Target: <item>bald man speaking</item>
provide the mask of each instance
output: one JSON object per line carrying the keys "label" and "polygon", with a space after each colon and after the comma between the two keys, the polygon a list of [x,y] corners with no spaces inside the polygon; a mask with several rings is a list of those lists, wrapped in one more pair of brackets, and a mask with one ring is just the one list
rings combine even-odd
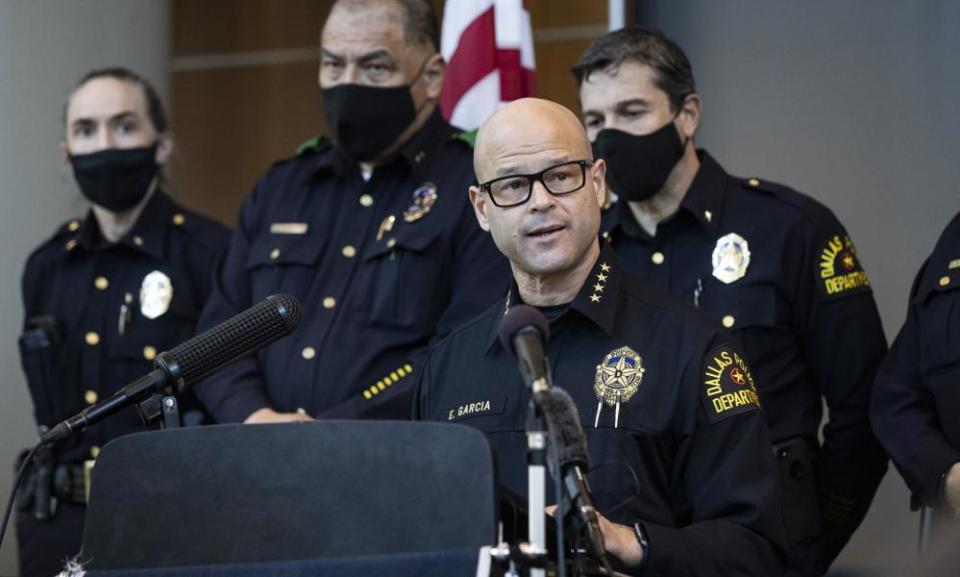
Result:
{"label": "bald man speaking", "polygon": [[598,243],[601,203],[605,196],[605,163],[592,157],[590,144],[577,117],[558,103],[524,98],[497,111],[478,132],[474,160],[479,185],[468,191],[480,224],[510,261],[514,283],[504,299],[482,315],[433,346],[417,386],[417,418],[469,424],[485,433],[494,449],[500,485],[513,493],[524,494],[527,485],[525,420],[530,394],[518,375],[516,358],[497,341],[499,321],[510,307],[523,303],[539,308],[549,320],[551,338],[545,349],[556,386],[565,389],[577,404],[587,435],[591,468],[589,477],[607,552],[622,570],[650,575],[780,575],[784,554],[775,466],[749,365],[740,350],[702,315],[626,273],[613,254]]}

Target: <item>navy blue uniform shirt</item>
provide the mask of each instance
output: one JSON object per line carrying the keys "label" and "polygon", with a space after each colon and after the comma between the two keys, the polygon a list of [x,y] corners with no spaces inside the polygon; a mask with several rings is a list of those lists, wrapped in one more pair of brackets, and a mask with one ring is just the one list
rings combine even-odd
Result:
{"label": "navy blue uniform shirt", "polygon": [[[823,538],[819,572],[834,559],[861,521],[886,470],[887,459],[870,429],[868,415],[873,376],[886,350],[885,337],[869,283],[849,234],[829,209],[805,195],[768,181],[731,177],[706,151],[699,151],[701,165],[676,215],[658,225],[653,238],[641,229],[625,201],[612,206],[604,215],[604,239],[618,251],[625,266],[648,282],[701,309],[737,336],[750,360],[774,443],[802,437],[816,456],[816,479],[808,467],[801,478],[789,471],[792,447],[780,452],[785,485],[785,517],[792,542]],[[830,411],[821,447],[817,439],[822,417],[822,398]]]}
{"label": "navy blue uniform shirt", "polygon": [[[70,221],[30,256],[23,275],[22,288],[25,312],[25,333],[21,341],[21,357],[32,396],[38,425],[49,427],[118,391],[153,368],[153,356],[193,336],[200,312],[210,292],[212,266],[227,245],[228,228],[178,206],[159,190],[148,202],[133,228],[115,244],[104,241],[92,211],[82,220]],[[89,428],[59,447],[59,461],[82,462],[110,439],[144,428],[136,410],[131,407]]]}
{"label": "navy blue uniform shirt", "polygon": [[[588,441],[591,470],[588,477],[598,511],[619,523],[643,522],[649,534],[650,556],[645,575],[779,575],[782,567],[783,534],[776,468],[750,368],[728,336],[697,312],[624,271],[612,252],[605,248],[575,300],[550,324],[551,338],[545,349],[555,385],[567,390],[576,403]],[[506,299],[432,347],[418,384],[416,411],[418,419],[462,423],[485,432],[494,450],[499,483],[515,494],[526,495],[527,473],[525,423],[530,395],[519,376],[516,356],[501,347],[497,337],[500,320],[512,302],[518,301],[515,284]]]}
{"label": "navy blue uniform shirt", "polygon": [[230,367],[197,386],[197,394],[219,422],[238,422],[264,406],[286,413],[302,409],[312,416],[351,418],[408,418],[417,353],[437,334],[443,334],[492,303],[507,286],[509,272],[505,259],[497,252],[489,236],[480,229],[468,197],[468,187],[473,184],[472,149],[436,112],[390,162],[377,167],[365,182],[357,165],[346,160],[332,142],[324,140],[296,157],[276,164],[263,176],[243,204],[230,247],[216,273],[215,290],[204,311],[201,324],[207,328],[276,293],[289,293],[302,301],[304,317],[296,332],[261,352]]}
{"label": "navy blue uniform shirt", "polygon": [[941,478],[953,464],[960,461],[960,289],[960,215],[946,227],[933,251],[917,275],[911,291],[906,319],[877,375],[871,414],[875,431],[910,488],[930,506],[941,507]]}
{"label": "navy blue uniform shirt", "polygon": [[[115,244],[104,240],[92,211],[83,219],[69,221],[29,256],[21,282],[26,319],[20,341],[21,358],[34,406],[35,420],[43,430],[110,396],[153,368],[153,356],[190,338],[212,286],[211,269],[230,238],[226,227],[179,207],[159,190],[147,203],[132,229]],[[135,407],[129,407],[56,445],[36,460],[19,493],[17,521],[19,573],[25,577],[52,575],[62,570],[63,561],[79,552],[85,513],[86,488],[82,462],[97,456],[100,446],[116,437],[145,429]],[[187,424],[196,423],[200,414],[197,400],[188,392],[179,395],[181,416]],[[50,516],[35,517],[41,510]]]}

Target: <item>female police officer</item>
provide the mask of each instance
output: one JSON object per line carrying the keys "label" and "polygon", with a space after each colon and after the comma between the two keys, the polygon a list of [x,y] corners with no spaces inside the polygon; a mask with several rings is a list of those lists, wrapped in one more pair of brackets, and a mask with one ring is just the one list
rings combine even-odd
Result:
{"label": "female police officer", "polygon": [[[177,206],[163,191],[160,170],[174,147],[162,105],[152,85],[126,68],[95,70],[84,76],[69,96],[65,109],[64,154],[82,194],[93,204],[84,218],[69,221],[29,256],[23,276],[25,323],[20,342],[21,355],[40,431],[116,392],[119,388],[149,371],[155,354],[193,335],[196,319],[210,288],[210,270],[228,240],[226,228]],[[84,472],[105,441],[144,428],[135,410],[131,408],[92,427],[37,459],[19,503],[17,525],[21,576],[53,575],[80,548],[86,493]]]}

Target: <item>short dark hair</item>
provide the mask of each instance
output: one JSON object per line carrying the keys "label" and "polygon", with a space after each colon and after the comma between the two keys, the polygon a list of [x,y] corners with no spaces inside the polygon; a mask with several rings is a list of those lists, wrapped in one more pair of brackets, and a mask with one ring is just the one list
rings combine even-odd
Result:
{"label": "short dark hair", "polygon": [[[392,0],[403,9],[404,15],[403,25],[405,41],[409,44],[414,44],[432,47],[436,51],[440,51],[440,35],[437,15],[432,3],[428,0]],[[338,4],[346,4],[356,8],[362,8],[370,5],[370,0],[338,0],[331,9],[331,13]]]}
{"label": "short dark hair", "polygon": [[594,71],[607,70],[615,71],[624,61],[631,60],[650,67],[655,72],[655,84],[667,94],[674,113],[681,108],[686,97],[696,91],[692,68],[687,57],[679,46],[657,29],[634,25],[608,33],[594,41],[571,70],[576,79],[578,88],[585,82]]}
{"label": "short dark hair", "polygon": [[[70,96],[87,83],[93,80],[103,78],[111,78],[137,85],[142,89],[146,102],[148,116],[155,130],[159,133],[166,132],[169,127],[167,117],[161,99],[152,84],[139,74],[126,68],[117,66],[95,69],[88,72],[81,78],[70,92]],[[69,97],[64,106],[64,122],[66,122],[66,113],[69,102]]]}

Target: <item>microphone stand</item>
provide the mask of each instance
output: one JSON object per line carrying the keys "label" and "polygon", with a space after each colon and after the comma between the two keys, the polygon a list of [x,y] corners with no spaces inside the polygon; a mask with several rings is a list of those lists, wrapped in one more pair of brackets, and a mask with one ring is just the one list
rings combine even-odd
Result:
{"label": "microphone stand", "polygon": [[[548,388],[544,379],[533,382],[534,394],[530,399],[526,424],[527,436],[528,490],[528,538],[531,548],[529,554],[547,556],[546,523],[544,512],[546,505],[546,423],[540,406],[537,400],[537,385],[542,381],[541,390]],[[545,573],[544,568],[531,566],[530,577],[544,577]]]}

